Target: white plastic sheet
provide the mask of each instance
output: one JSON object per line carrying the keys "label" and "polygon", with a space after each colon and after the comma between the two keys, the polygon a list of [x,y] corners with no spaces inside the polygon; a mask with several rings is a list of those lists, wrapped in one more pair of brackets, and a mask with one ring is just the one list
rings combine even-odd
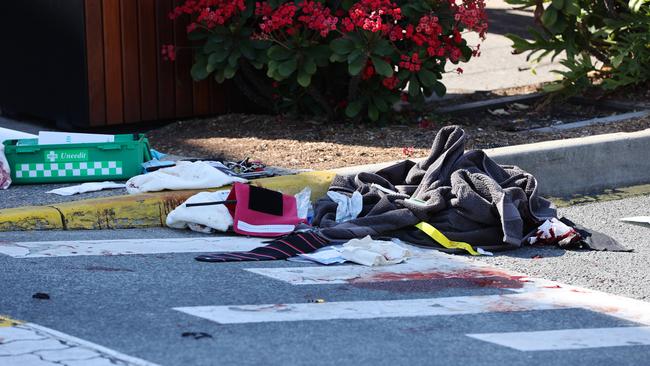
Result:
{"label": "white plastic sheet", "polygon": [[108,181],[103,182],[95,182],[85,183],[78,185],[65,187],[51,190],[46,192],[47,193],[55,194],[65,196],[70,196],[76,194],[99,191],[106,189],[114,189],[125,188],[125,184],[116,183]]}
{"label": "white plastic sheet", "polygon": [[216,188],[231,184],[234,182],[246,182],[246,180],[238,177],[232,177],[216,169],[204,162],[187,162],[179,161],[176,166],[167,168],[160,169],[154,172],[133,177],[127,181],[126,185],[127,191],[131,194],[167,190],[199,189],[212,188]]}

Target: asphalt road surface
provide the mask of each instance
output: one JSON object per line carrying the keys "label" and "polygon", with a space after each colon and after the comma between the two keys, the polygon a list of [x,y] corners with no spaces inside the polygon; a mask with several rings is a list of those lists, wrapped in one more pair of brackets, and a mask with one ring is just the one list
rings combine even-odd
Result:
{"label": "asphalt road surface", "polygon": [[617,222],[620,217],[648,214],[649,196],[563,208],[561,213],[590,228],[605,232],[636,251],[632,253],[572,252],[549,248],[527,248],[490,257],[472,258],[433,254],[394,266],[371,269],[355,265],[328,267],[282,261],[211,264],[196,262],[194,256],[217,247],[245,250],[260,243],[254,239],[230,239],[167,229],[0,233],[0,313],[8,318],[0,321],[0,365],[226,365],[230,364],[309,365],[350,364],[407,365],[648,365],[650,358],[650,295],[648,268],[650,249],[650,229]]}

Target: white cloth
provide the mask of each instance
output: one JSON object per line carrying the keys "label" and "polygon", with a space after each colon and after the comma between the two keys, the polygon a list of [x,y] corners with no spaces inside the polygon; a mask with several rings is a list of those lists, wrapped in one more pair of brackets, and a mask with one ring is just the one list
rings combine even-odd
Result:
{"label": "white cloth", "polygon": [[359,192],[355,191],[351,197],[337,192],[332,191],[328,191],[327,194],[330,199],[337,203],[336,217],[335,221],[338,223],[348,221],[356,218],[361,213],[363,204],[363,200],[362,196]]}
{"label": "white cloth", "polygon": [[233,224],[233,219],[227,208],[223,204],[203,206],[186,207],[186,203],[216,202],[226,200],[230,190],[223,190],[214,192],[200,192],[190,197],[182,204],[169,213],[166,219],[166,225],[172,228],[182,229],[188,227],[192,230],[207,233],[212,232],[205,227],[224,232]]}
{"label": "white cloth", "polygon": [[217,188],[237,182],[246,182],[245,179],[230,176],[212,167],[208,164],[202,161],[194,162],[187,162],[179,161],[176,166],[167,168],[160,169],[154,172],[133,177],[127,181],[126,186],[127,191],[131,194],[156,191],[170,190]]}
{"label": "white cloth", "polygon": [[116,183],[108,181],[103,182],[95,182],[85,183],[78,185],[65,187],[52,190],[45,192],[64,196],[70,196],[76,194],[99,191],[106,189],[114,189],[125,188],[125,184]]}
{"label": "white cloth", "polygon": [[561,246],[567,245],[575,240],[580,240],[580,237],[574,228],[568,226],[556,218],[547,219],[542,225],[541,224],[533,236],[528,239],[529,244],[544,244],[548,245],[557,244]]}
{"label": "white cloth", "polygon": [[11,180],[10,167],[4,153],[4,144],[0,140],[0,189],[8,189],[12,181]]}
{"label": "white cloth", "polygon": [[373,240],[369,235],[361,239],[353,239],[344,244],[341,253],[341,257],[352,262],[367,266],[380,266],[401,263],[413,255],[408,249],[390,241]]}

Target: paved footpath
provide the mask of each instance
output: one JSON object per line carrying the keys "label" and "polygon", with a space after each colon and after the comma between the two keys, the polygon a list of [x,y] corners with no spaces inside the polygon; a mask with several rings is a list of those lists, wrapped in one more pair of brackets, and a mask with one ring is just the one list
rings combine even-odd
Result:
{"label": "paved footpath", "polygon": [[[0,315],[0,365],[209,365],[234,364],[308,365],[350,364],[409,365],[646,365],[650,356],[650,303],[642,301],[647,282],[636,287],[602,292],[609,287],[595,284],[589,289],[555,281],[526,276],[532,273],[558,278],[552,266],[545,272],[538,266],[546,260],[529,258],[540,249],[525,249],[490,258],[472,258],[429,252],[400,265],[376,268],[348,265],[328,267],[282,261],[214,264],[193,261],[196,253],[224,250],[248,250],[263,243],[257,239],[210,236],[163,229],[109,231],[0,233]],[[646,257],[647,239],[625,241],[638,253],[568,253],[550,248],[541,251],[551,261],[559,261],[566,253],[569,265],[579,267],[580,259],[601,257],[606,268],[611,254],[620,258]],[[631,199],[563,209],[579,222],[598,217],[600,211],[636,207],[649,197]],[[622,226],[631,233],[643,233],[644,227]],[[620,240],[628,237],[626,232],[609,232]],[[50,299],[31,298],[36,292],[47,293]],[[630,292],[637,300],[610,293]],[[503,267],[518,268],[522,274]]]}

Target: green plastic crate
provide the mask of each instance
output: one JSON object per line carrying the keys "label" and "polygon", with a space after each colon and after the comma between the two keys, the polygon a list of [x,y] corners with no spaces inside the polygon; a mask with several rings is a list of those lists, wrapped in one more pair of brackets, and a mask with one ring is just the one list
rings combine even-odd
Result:
{"label": "green plastic crate", "polygon": [[104,143],[60,144],[50,145],[38,145],[38,139],[8,140],[4,142],[5,148],[5,154],[11,169],[12,184],[58,183],[90,181],[125,180],[142,173],[142,163],[151,160],[151,155],[148,141],[144,134],[122,134],[115,136],[114,142]]}

